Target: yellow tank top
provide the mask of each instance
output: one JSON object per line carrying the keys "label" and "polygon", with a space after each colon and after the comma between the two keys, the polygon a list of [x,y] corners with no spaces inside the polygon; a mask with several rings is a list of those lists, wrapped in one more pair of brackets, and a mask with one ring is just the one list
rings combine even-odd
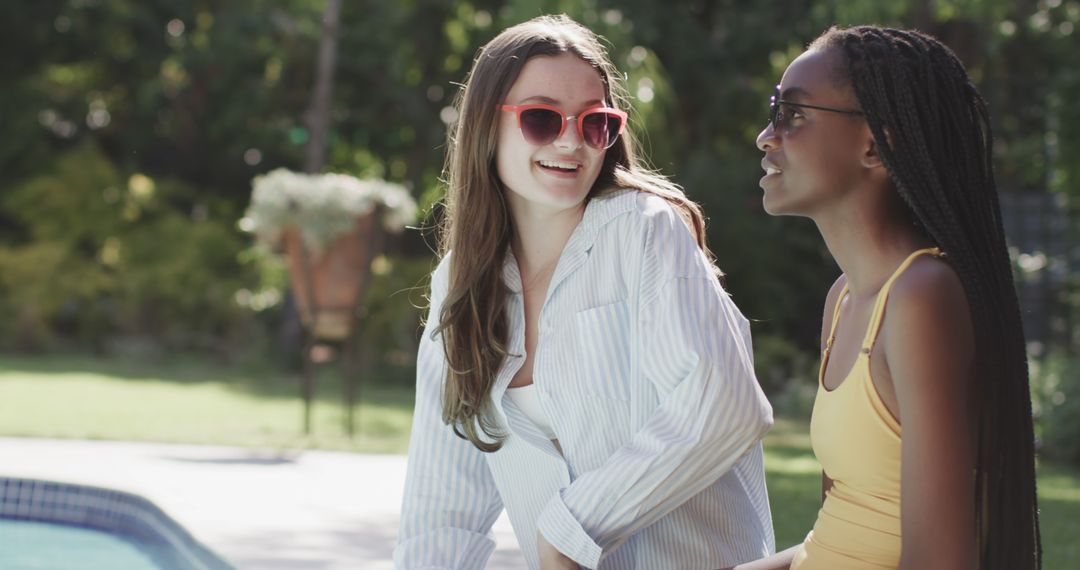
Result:
{"label": "yellow tank top", "polygon": [[897,278],[918,256],[925,254],[941,255],[937,247],[914,251],[894,272],[878,292],[861,349],[850,372],[834,390],[825,390],[823,374],[836,332],[841,302],[849,291],[845,284],[838,298],[819,374],[819,383],[811,420],[811,445],[827,476],[833,480],[833,486],[827,493],[814,526],[791,565],[791,570],[895,569],[899,563],[901,547],[900,496],[901,462],[901,426],[884,404],[871,379],[870,354],[878,335],[890,289]]}

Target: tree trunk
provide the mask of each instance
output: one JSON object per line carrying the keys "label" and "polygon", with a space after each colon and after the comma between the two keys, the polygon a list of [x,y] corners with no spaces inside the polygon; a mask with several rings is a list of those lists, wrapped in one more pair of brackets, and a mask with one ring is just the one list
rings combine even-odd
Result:
{"label": "tree trunk", "polygon": [[933,28],[936,22],[936,0],[918,0],[912,4],[909,17],[913,23],[915,29],[933,34]]}
{"label": "tree trunk", "polygon": [[336,62],[341,5],[341,0],[328,0],[323,15],[323,32],[321,37],[316,69],[314,90],[310,105],[305,114],[310,136],[307,146],[304,170],[309,173],[318,173],[325,164],[329,129],[333,78]]}

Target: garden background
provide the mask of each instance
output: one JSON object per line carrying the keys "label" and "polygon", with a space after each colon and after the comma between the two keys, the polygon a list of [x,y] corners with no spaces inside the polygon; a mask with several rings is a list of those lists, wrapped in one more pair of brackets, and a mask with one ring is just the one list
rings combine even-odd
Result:
{"label": "garden background", "polygon": [[[1080,251],[1077,230],[1080,214],[1080,95],[1080,2],[1072,0],[763,1],[717,0],[528,1],[360,0],[341,2],[336,29],[324,27],[327,0],[22,0],[0,4],[0,364],[0,435],[162,441],[406,453],[416,351],[434,245],[446,127],[457,118],[451,103],[478,47],[505,27],[543,13],[565,12],[605,36],[633,94],[632,125],[643,137],[651,163],[684,187],[709,216],[709,239],[736,302],[752,322],[757,373],[780,418],[768,442],[768,470],[779,545],[801,540],[817,512],[819,468],[809,451],[806,425],[814,390],[821,304],[838,272],[810,221],[766,216],[760,203],[760,156],[753,139],[765,124],[768,99],[785,66],[829,24],[877,23],[920,28],[940,37],[958,53],[991,106],[996,137],[997,173],[1031,358],[1047,568],[1076,567],[1080,558],[1080,321]],[[362,374],[357,435],[343,432],[340,376],[329,366],[320,372],[312,432],[304,435],[300,420],[300,334],[282,260],[241,228],[254,177],[277,168],[311,169],[312,141],[326,141],[316,169],[404,184],[421,207],[415,228],[389,237],[374,266],[360,338],[372,355]],[[315,97],[320,47],[330,35],[337,45],[329,99]],[[329,117],[324,137],[316,117]]]}

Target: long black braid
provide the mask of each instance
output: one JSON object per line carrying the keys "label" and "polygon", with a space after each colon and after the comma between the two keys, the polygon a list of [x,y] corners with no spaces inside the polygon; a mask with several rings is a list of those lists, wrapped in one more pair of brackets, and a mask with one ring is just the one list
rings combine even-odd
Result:
{"label": "long black braid", "polygon": [[945,252],[961,280],[969,300],[975,335],[979,433],[976,481],[976,527],[981,569],[1040,569],[1042,557],[1034,467],[1034,441],[1026,354],[1020,314],[1002,224],[992,165],[992,131],[986,103],[972,83],[964,67],[951,50],[932,37],[919,32],[867,26],[830,29],[812,44],[810,49],[838,49],[846,60],[846,70],[839,70],[840,79],[852,87],[880,150],[882,160],[918,227]]}

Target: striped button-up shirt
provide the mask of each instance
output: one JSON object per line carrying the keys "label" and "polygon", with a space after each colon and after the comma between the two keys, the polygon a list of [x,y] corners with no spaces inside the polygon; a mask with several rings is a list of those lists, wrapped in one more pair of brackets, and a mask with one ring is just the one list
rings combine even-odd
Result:
{"label": "striped button-up shirt", "polygon": [[559,259],[539,316],[533,375],[539,401],[558,438],[562,454],[504,393],[524,359],[524,307],[516,261],[510,255],[503,268],[508,298],[509,350],[491,392],[493,416],[507,434],[500,450],[484,454],[441,421],[441,396],[447,371],[441,338],[432,332],[448,287],[448,254],[433,273],[430,311],[419,349],[416,399],[401,523],[394,561],[400,569],[481,569],[495,547],[488,530],[505,507],[529,567],[538,568],[536,533],[584,567],[605,569],[712,569],[748,561],[773,553],[774,541],[764,475],[761,439],[772,423],[772,410],[754,376],[748,323],[724,291],[680,216],[664,199],[625,189],[591,200]]}

